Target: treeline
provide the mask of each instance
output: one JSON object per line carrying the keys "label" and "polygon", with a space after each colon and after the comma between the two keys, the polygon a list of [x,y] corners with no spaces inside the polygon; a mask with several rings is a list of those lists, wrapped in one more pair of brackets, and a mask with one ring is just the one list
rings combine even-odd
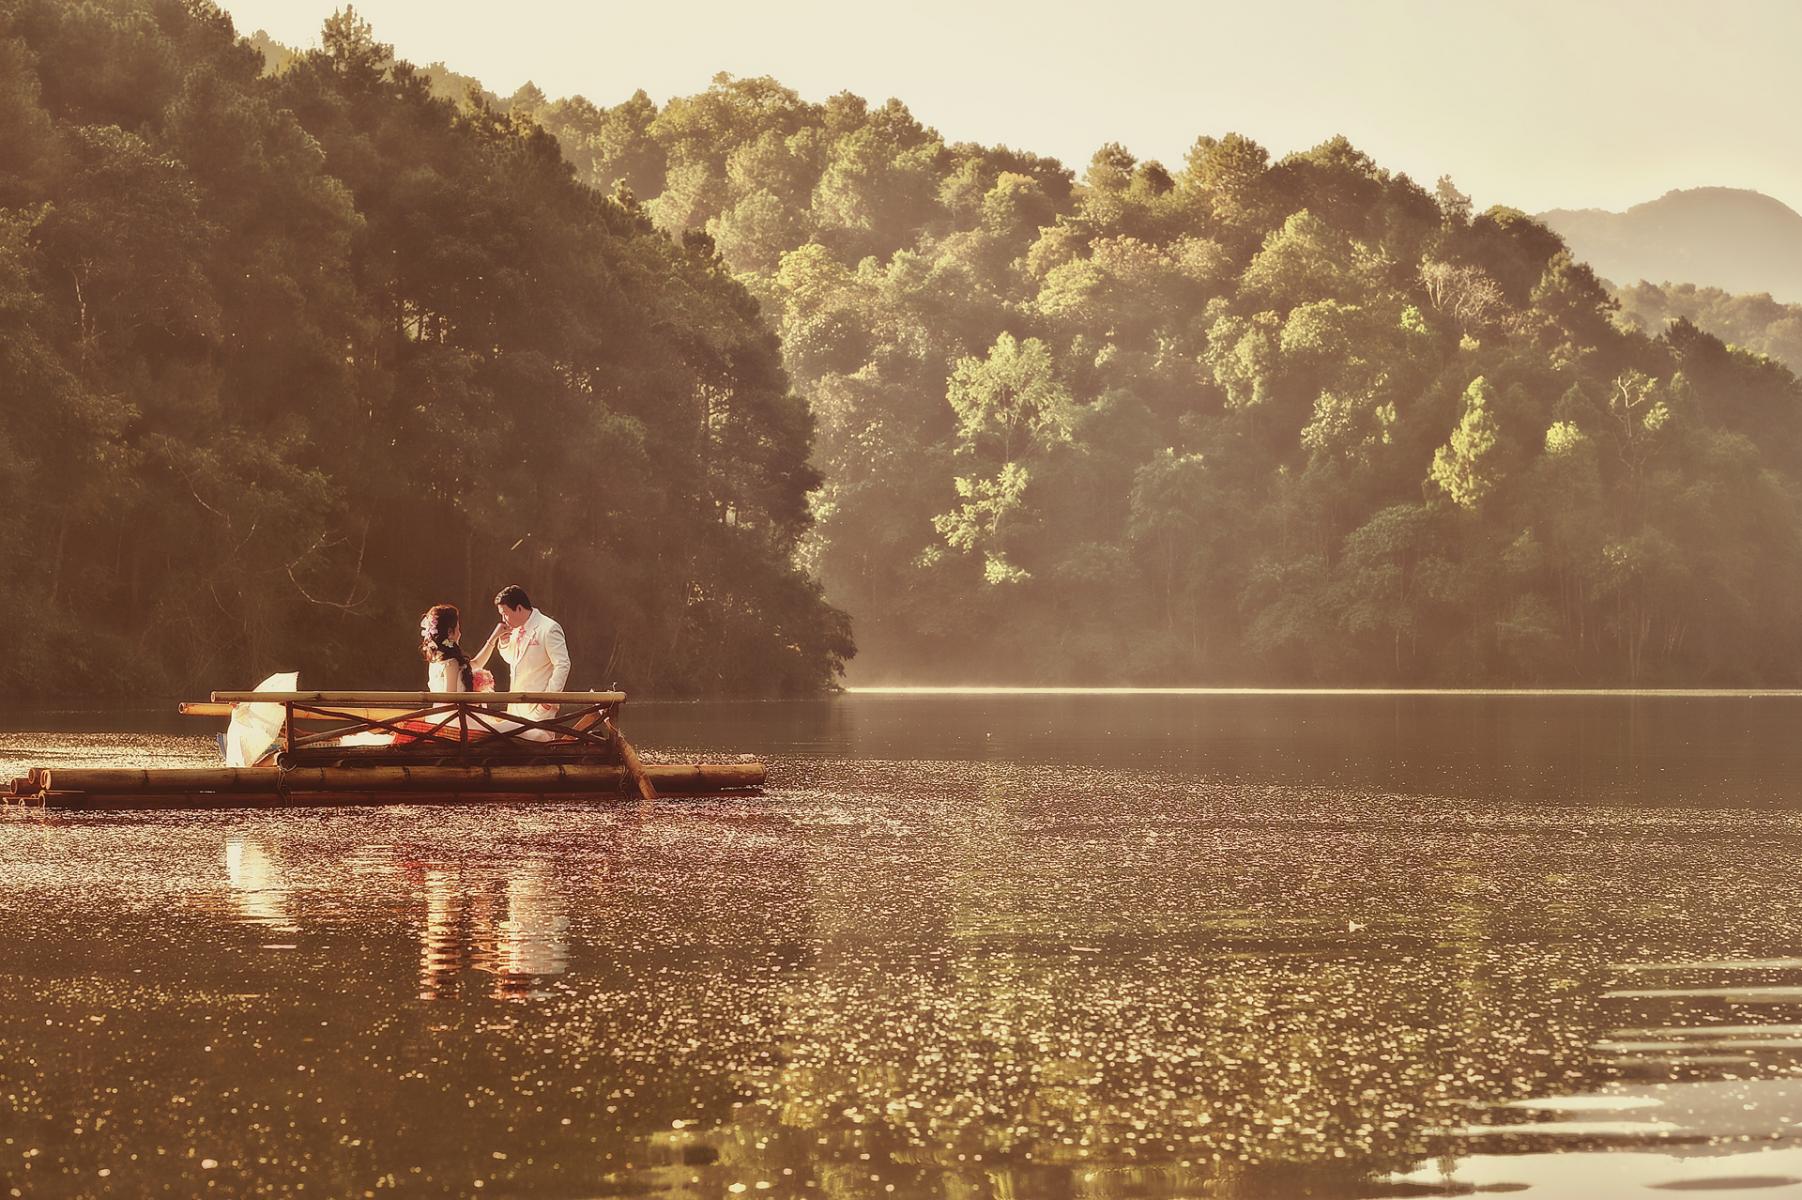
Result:
{"label": "treeline", "polygon": [[894,100],[877,107],[847,93],[813,104],[772,80],[719,77],[708,91],[659,106],[641,93],[609,109],[521,89],[508,106],[556,135],[583,180],[630,196],[671,234],[708,238],[722,261],[759,297],[819,425],[809,560],[859,624],[860,678],[1127,683],[1798,683],[1802,609],[1802,394],[1787,368],[1724,345],[1685,320],[1640,330],[1554,233],[1514,209],[1477,212],[1447,179],[1430,191],[1337,139],[1277,161],[1244,136],[1202,137],[1175,168],[1106,145],[1077,177],[1055,161],[1004,148],[947,143]]}
{"label": "treeline", "polygon": [[1386,171],[1340,138],[1278,161],[1240,135],[1201,138],[1176,168],[1104,146],[1081,174],[1028,152],[946,142],[894,100],[877,107],[846,93],[815,104],[770,79],[731,79],[660,106],[641,93],[611,108],[525,89],[500,102],[462,78],[399,63],[349,11],[331,19],[319,51],[259,53],[205,0],[0,0],[0,609],[28,634],[0,666],[6,686],[65,691],[195,687],[295,664],[321,683],[407,679],[413,615],[439,597],[479,604],[499,582],[522,581],[572,630],[579,679],[682,693],[814,690],[853,652],[842,607],[856,616],[865,679],[1030,682],[1781,683],[1802,676],[1799,385],[1786,368],[1700,332],[1705,313],[1619,303],[1544,225]]}
{"label": "treeline", "polygon": [[348,11],[326,23],[322,49],[296,55],[275,74],[207,0],[0,1],[0,620],[13,630],[0,672],[9,694],[151,695],[244,685],[286,666],[320,686],[408,686],[420,677],[416,616],[433,601],[461,602],[477,643],[495,619],[487,598],[517,581],[570,631],[577,687],[620,685],[678,694],[817,691],[852,652],[847,622],[793,558],[810,521],[812,417],[785,375],[774,333],[701,236],[672,241],[636,205],[619,203],[578,183],[554,140],[532,122],[477,102],[448,103]]}
{"label": "treeline", "polygon": [[1777,360],[1794,372],[1802,371],[1802,304],[1782,304],[1767,294],[1733,294],[1718,288],[1667,282],[1661,285],[1643,281],[1616,290],[1623,316],[1641,330],[1656,334],[1673,321],[1683,319],[1727,342]]}

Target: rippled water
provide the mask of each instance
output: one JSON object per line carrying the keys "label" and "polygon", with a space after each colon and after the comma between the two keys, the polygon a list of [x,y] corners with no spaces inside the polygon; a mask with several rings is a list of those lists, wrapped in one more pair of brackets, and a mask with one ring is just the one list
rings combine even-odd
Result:
{"label": "rippled water", "polygon": [[[852,696],[817,705],[637,706],[627,726],[648,749],[763,753],[774,785],[754,798],[631,804],[78,816],[9,813],[0,826],[0,1187],[21,1195],[386,1195],[982,1197],[1609,1195],[1802,1187],[1802,795],[1801,698]],[[0,736],[0,777],[54,763],[207,763],[211,745],[161,718],[10,715]]]}

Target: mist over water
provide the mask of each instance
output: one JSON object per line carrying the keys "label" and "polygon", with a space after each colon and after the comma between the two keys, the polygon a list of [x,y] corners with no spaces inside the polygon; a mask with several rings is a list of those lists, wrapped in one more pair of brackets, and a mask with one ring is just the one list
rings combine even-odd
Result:
{"label": "mist over water", "polygon": [[[1802,919],[1792,902],[1802,844],[1795,697],[860,694],[799,704],[631,705],[626,730],[647,750],[763,755],[774,783],[763,795],[722,801],[91,816],[8,813],[0,824],[0,1182],[27,1195],[324,1193],[930,1196],[1413,1196],[1489,1188],[1585,1197],[1646,1186],[1725,1191],[1802,1180]],[[30,718],[0,720],[0,774],[56,763],[199,764],[212,752],[195,728],[160,719]]]}

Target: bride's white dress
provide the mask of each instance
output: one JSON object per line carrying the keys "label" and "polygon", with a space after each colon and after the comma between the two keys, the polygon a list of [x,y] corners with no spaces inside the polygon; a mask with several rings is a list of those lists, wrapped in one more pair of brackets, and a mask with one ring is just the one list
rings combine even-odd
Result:
{"label": "bride's white dress", "polygon": [[460,670],[456,674],[454,684],[451,668],[456,665],[453,660],[443,659],[428,662],[428,691],[439,693],[464,690],[461,686]]}
{"label": "bride's white dress", "polygon": [[[462,687],[460,673],[455,660],[428,661],[428,690],[435,692],[462,692],[467,690]],[[557,735],[544,729],[527,729],[516,732],[516,736],[523,741],[543,742],[554,740]],[[501,731],[512,731],[513,725],[510,721],[511,710],[507,713],[495,712],[484,715]],[[476,672],[478,683],[477,691],[493,691],[493,677],[485,671]],[[439,724],[455,721],[453,713],[442,719],[432,718]],[[554,715],[555,708],[548,710]]]}
{"label": "bride's white dress", "polygon": [[[442,659],[428,662],[427,690],[436,693],[462,693],[468,690],[463,687],[460,666],[454,659]],[[443,727],[455,725],[458,719],[456,712],[451,712],[438,717],[428,718],[422,723],[428,727]],[[479,735],[481,727],[475,726],[474,731]]]}
{"label": "bride's white dress", "polygon": [[[469,690],[462,686],[461,671],[458,663],[452,658],[428,662],[428,690],[435,693],[462,693]],[[493,691],[493,678],[485,671],[479,671],[474,673],[478,685],[475,692]],[[507,714],[496,712],[484,713],[488,722],[503,730],[509,728]],[[439,717],[429,718],[425,723],[430,726],[442,727],[454,724],[458,719],[454,712]],[[541,730],[527,730],[519,735],[527,740],[548,740],[552,736]],[[483,736],[484,730],[480,723],[472,721],[471,729],[474,736]]]}

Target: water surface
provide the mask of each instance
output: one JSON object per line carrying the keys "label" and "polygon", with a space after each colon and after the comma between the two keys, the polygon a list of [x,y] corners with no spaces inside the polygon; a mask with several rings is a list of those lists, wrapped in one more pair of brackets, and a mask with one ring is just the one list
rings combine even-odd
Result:
{"label": "water surface", "polygon": [[[854,695],[816,704],[634,705],[627,727],[648,750],[764,755],[774,784],[754,798],[631,804],[74,816],[9,814],[0,825],[0,1188],[24,1195],[366,1195],[975,1197],[1569,1195],[1723,1193],[1802,1186],[1802,835],[1798,697],[1004,696]],[[210,762],[209,733],[158,716],[11,715],[0,721],[0,775],[31,765]]]}

